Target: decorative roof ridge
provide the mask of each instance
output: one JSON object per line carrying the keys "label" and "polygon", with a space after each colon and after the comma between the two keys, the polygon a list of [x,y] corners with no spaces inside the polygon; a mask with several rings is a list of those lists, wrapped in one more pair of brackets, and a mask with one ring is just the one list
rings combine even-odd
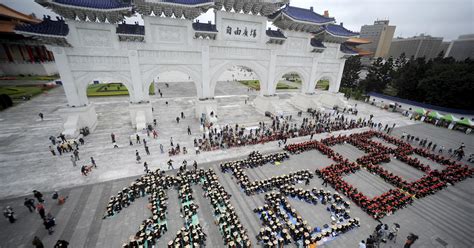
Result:
{"label": "decorative roof ridge", "polygon": [[27,24],[19,25],[15,27],[15,32],[23,34],[29,34],[47,36],[62,37],[66,36],[69,32],[69,28],[68,26],[62,17],[56,17],[56,20],[52,20],[50,15],[45,15],[40,23],[32,24]]}
{"label": "decorative roof ridge", "polygon": [[341,24],[328,24],[322,27],[328,33],[334,36],[339,37],[355,37],[359,35],[359,33],[346,29],[343,25],[343,23],[339,23]]}
{"label": "decorative roof ridge", "polygon": [[266,31],[266,35],[273,38],[282,39],[287,39],[287,37],[282,33],[280,29],[274,30],[273,30],[269,27]]}
{"label": "decorative roof ridge", "polygon": [[216,25],[211,23],[210,21],[207,23],[202,23],[197,20],[197,21],[192,23],[192,27],[194,31],[203,32],[211,32],[213,33],[218,32],[217,27]]}
{"label": "decorative roof ridge", "polygon": [[[332,17],[327,17],[318,13],[314,12],[313,7],[311,7],[308,9],[300,7],[291,6],[287,3],[284,8],[283,8],[278,12],[276,14],[281,12],[290,18],[297,21],[315,23],[323,24],[330,23],[334,23],[336,18]],[[316,22],[308,20],[303,20],[306,18],[298,18],[294,16],[293,16],[288,12],[292,10],[290,9],[293,9],[306,12],[308,14],[315,15],[319,18],[326,19],[326,21],[324,22]]]}

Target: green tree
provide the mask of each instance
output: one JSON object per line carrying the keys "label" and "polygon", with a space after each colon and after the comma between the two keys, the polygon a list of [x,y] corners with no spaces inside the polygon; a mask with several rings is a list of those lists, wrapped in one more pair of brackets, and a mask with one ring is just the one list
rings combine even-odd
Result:
{"label": "green tree", "polygon": [[360,56],[350,56],[345,62],[345,64],[342,78],[341,83],[341,87],[348,88],[354,88],[358,86],[359,76],[360,71],[362,67],[360,60]]}
{"label": "green tree", "polygon": [[369,92],[373,91],[378,92],[382,92],[391,81],[393,74],[393,59],[391,58],[385,61],[383,58],[377,58],[368,69],[368,73],[366,79],[361,82],[361,87],[365,92]]}

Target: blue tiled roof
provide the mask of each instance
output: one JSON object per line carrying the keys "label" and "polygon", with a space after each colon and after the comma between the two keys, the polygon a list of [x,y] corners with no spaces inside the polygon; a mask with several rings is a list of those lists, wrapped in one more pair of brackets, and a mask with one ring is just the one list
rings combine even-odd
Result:
{"label": "blue tiled roof", "polygon": [[325,30],[329,33],[333,35],[340,36],[350,37],[359,35],[359,33],[355,32],[353,32],[347,29],[340,25],[332,24],[328,24],[325,28]]}
{"label": "blue tiled roof", "polygon": [[130,24],[122,23],[117,25],[116,32],[118,34],[122,34],[141,35],[145,35],[145,26],[143,26],[136,24]]}
{"label": "blue tiled roof", "polygon": [[43,21],[39,23],[35,24],[28,24],[24,25],[16,26],[15,30],[25,32],[40,34],[48,35],[65,36],[67,35],[69,31],[69,27],[68,26],[63,19],[52,20],[49,16],[45,17],[44,17]]}
{"label": "blue tiled roof", "polygon": [[170,3],[180,4],[187,5],[196,5],[208,3],[214,3],[214,1],[212,0],[163,0],[163,2]]}
{"label": "blue tiled roof", "polygon": [[218,32],[216,25],[214,25],[210,23],[206,23],[194,22],[192,25],[193,29],[196,31],[213,32]]}
{"label": "blue tiled roof", "polygon": [[269,15],[270,19],[274,19],[277,16],[282,12],[294,19],[301,21],[310,22],[314,23],[319,24],[334,22],[334,18],[325,17],[325,16],[316,13],[311,9],[305,9],[286,5],[285,8],[284,8],[279,11],[278,11],[270,16]]}
{"label": "blue tiled roof", "polygon": [[279,38],[283,38],[287,39],[286,38],[283,33],[279,30],[275,30],[267,29],[266,31],[266,35],[270,37]]}
{"label": "blue tiled roof", "polygon": [[131,7],[131,1],[129,0],[53,0],[53,2],[60,4],[73,6],[80,7],[90,8],[101,9],[113,9]]}
{"label": "blue tiled roof", "polygon": [[341,44],[340,47],[340,51],[346,54],[358,54],[358,52],[352,49],[346,45],[345,44]]}
{"label": "blue tiled roof", "polygon": [[314,38],[312,38],[310,42],[310,44],[312,47],[319,48],[326,48],[322,42],[323,41],[318,40]]}

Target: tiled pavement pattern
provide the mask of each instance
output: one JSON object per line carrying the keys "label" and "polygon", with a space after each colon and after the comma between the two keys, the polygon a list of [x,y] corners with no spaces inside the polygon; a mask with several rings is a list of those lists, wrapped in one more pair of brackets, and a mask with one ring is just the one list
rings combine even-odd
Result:
{"label": "tiled pavement pattern", "polygon": [[[122,98],[93,98],[99,117],[98,132],[85,138],[87,143],[80,151],[83,160],[92,154],[98,163],[99,169],[93,171],[90,177],[81,177],[78,168],[73,168],[67,157],[57,158],[49,155],[47,137],[53,132],[59,132],[61,123],[56,111],[65,101],[63,91],[59,88],[14,108],[0,113],[0,168],[1,192],[0,208],[9,205],[14,208],[18,221],[10,225],[5,218],[0,223],[0,247],[30,247],[33,235],[38,235],[49,248],[60,238],[68,240],[74,247],[117,247],[138,229],[138,225],[149,215],[145,198],[139,200],[113,218],[102,220],[108,199],[143,172],[142,166],[134,163],[134,151],[138,148],[143,155],[143,146],[127,147],[128,137],[131,132],[126,101]],[[474,179],[469,179],[442,190],[431,196],[416,200],[413,205],[381,220],[388,224],[396,222],[402,225],[396,244],[390,243],[382,247],[401,247],[408,232],[414,232],[421,237],[413,247],[473,247],[474,219]],[[217,162],[210,161],[241,157],[253,149],[265,152],[273,152],[279,150],[275,141],[264,145],[205,153],[196,157],[191,155],[172,158],[179,163],[183,158],[196,159],[204,168],[211,167],[216,170],[221,183],[232,196],[231,201],[238,211],[239,218],[248,230],[253,243],[261,225],[253,209],[263,204],[263,194],[245,196],[230,174],[218,171]],[[187,117],[182,125],[173,124],[172,117],[183,110],[188,117],[192,115],[192,98],[167,99],[171,102],[167,108],[163,103],[165,99],[152,99],[160,127],[160,139],[149,142],[152,156],[141,155],[151,164],[151,168],[165,167],[164,162],[169,157],[159,154],[158,143],[168,144],[171,135],[181,143],[190,145],[193,140],[184,133],[187,125],[192,125],[193,133],[197,133],[196,120]],[[464,141],[467,154],[474,152],[473,138],[461,133],[424,124],[415,125],[396,114],[379,110],[375,107],[360,104],[360,115],[365,116],[374,112],[374,119],[388,122],[394,119],[399,127],[392,134],[399,137],[403,131],[433,140],[447,147],[455,147]],[[316,150],[292,157],[277,167],[269,165],[246,171],[252,180],[259,180],[297,170],[322,168],[332,162]],[[10,198],[30,192],[35,188],[43,192],[47,198],[46,209],[56,217],[57,225],[53,234],[49,236],[43,226],[38,214],[29,212],[23,205],[23,197]],[[325,245],[327,247],[356,247],[359,241],[367,237],[378,223],[354,205],[351,209],[351,217],[360,217],[362,226],[343,235]],[[208,235],[207,247],[222,247],[222,239],[213,221],[208,200],[202,198],[202,190],[195,186],[200,221]],[[169,231],[158,244],[161,248],[183,224],[177,213],[177,191],[169,191]],[[310,223],[321,224],[328,222],[328,213],[320,206],[313,206],[297,201],[290,202],[303,217],[311,218]],[[386,190],[378,178],[369,174],[356,181],[366,188],[361,189],[366,195],[376,195]],[[353,161],[364,153],[348,144],[333,148]],[[221,110],[220,115],[233,124],[234,116],[244,119],[247,110],[236,113],[234,107],[229,107],[230,111]],[[70,197],[63,206],[57,206],[50,197],[53,188]],[[245,105],[242,96],[222,97],[227,105]],[[112,150],[110,142],[110,132],[117,132],[120,150]],[[303,188],[321,187],[322,180],[314,178],[309,186],[296,185]],[[408,176],[416,177],[416,175],[394,163],[393,168],[403,171]],[[37,115],[39,111],[45,113],[46,121],[39,121]],[[247,117],[258,121],[264,119],[251,113]],[[295,142],[308,138],[298,138],[290,141]],[[314,136],[319,139],[328,134]]]}

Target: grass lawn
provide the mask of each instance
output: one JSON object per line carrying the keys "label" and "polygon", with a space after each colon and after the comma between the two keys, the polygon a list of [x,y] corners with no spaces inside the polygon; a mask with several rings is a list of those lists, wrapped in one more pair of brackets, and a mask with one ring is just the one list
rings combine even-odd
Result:
{"label": "grass lawn", "polygon": [[[248,87],[252,88],[256,90],[258,90],[260,89],[260,85],[258,80],[241,80],[240,83]],[[297,89],[299,88],[280,82],[277,85],[277,89]]]}
{"label": "grass lawn", "polygon": [[0,80],[35,80],[46,81],[50,81],[54,80],[59,79],[59,77],[58,75],[54,75],[52,76],[4,76],[0,77]]}
{"label": "grass lawn", "polygon": [[39,94],[48,89],[40,86],[0,86],[0,94],[5,94],[9,96],[13,99],[11,100],[21,99],[24,97],[32,97]]}
{"label": "grass lawn", "polygon": [[[128,88],[127,90],[126,86],[121,83],[107,83],[105,84],[92,84],[88,85],[87,92],[87,96],[118,96],[129,95]],[[150,96],[155,94],[154,84],[150,84],[149,92]]]}
{"label": "grass lawn", "polygon": [[321,90],[328,90],[329,88],[329,81],[327,80],[320,80],[316,83],[316,87],[314,88]]}

